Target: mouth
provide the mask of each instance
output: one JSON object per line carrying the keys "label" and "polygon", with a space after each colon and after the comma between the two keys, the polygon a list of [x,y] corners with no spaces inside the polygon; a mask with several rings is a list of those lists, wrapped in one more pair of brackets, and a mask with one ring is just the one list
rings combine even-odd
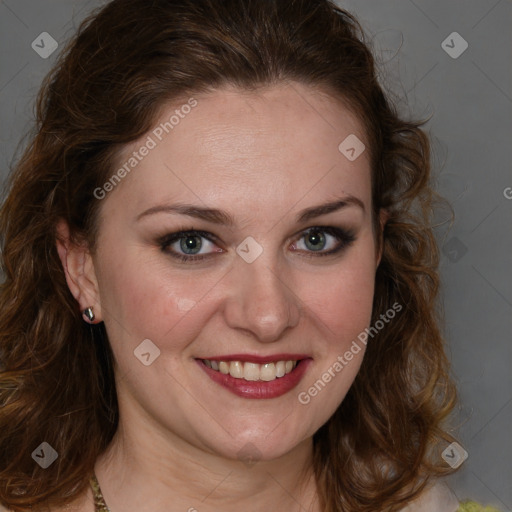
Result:
{"label": "mouth", "polygon": [[229,374],[232,378],[243,379],[247,381],[264,381],[268,382],[283,377],[291,372],[296,366],[298,362],[297,360],[284,360],[262,364],[252,362],[232,361],[219,361],[206,359],[201,361],[208,367],[225,375]]}
{"label": "mouth", "polygon": [[236,395],[246,398],[275,398],[289,392],[298,384],[312,359],[309,357],[292,355],[288,356],[283,355],[271,361],[264,361],[261,357],[233,356],[210,359],[197,359],[195,360],[211,379]]}

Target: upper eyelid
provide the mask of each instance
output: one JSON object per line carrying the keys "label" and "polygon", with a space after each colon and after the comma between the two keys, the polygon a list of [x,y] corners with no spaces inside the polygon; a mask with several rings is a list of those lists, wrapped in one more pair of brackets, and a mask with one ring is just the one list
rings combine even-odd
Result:
{"label": "upper eyelid", "polygon": [[[171,245],[188,234],[192,234],[194,236],[204,237],[213,243],[217,243],[221,239],[212,233],[207,231],[195,229],[183,229],[160,237],[159,242],[162,245]],[[291,236],[293,240],[298,240],[311,231],[316,229],[319,231],[323,231],[337,239],[334,233],[329,233],[329,229],[341,231],[350,239],[353,235],[353,231],[349,229],[327,225],[323,226],[316,225],[301,230]]]}

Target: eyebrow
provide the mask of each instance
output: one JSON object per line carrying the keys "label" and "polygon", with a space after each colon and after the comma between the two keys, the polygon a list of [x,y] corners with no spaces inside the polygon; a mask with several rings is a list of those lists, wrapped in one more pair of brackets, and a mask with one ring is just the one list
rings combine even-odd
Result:
{"label": "eyebrow", "polygon": [[[231,227],[235,225],[234,219],[228,212],[218,209],[201,207],[195,205],[178,203],[180,204],[169,205],[165,204],[152,207],[136,216],[136,222],[145,217],[159,213],[167,213],[185,215],[206,221],[214,224],[225,225]],[[337,200],[314,206],[305,209],[298,213],[295,220],[299,223],[305,222],[317,217],[331,213],[352,206],[360,207],[365,213],[365,207],[363,202],[357,197],[351,195],[347,195]]]}

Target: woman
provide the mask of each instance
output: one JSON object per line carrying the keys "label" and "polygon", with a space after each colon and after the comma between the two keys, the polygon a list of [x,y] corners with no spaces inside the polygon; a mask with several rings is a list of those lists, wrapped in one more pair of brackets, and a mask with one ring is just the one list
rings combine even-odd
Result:
{"label": "woman", "polygon": [[399,119],[377,82],[373,59],[356,19],[326,0],[154,0],[115,0],[85,21],[40,90],[37,132],[15,170],[0,214],[5,278],[1,291],[0,336],[2,363],[0,378],[0,500],[9,510],[211,511],[215,510],[410,511],[453,512],[460,506],[438,478],[454,471],[441,455],[453,440],[444,423],[456,400],[436,315],[437,251],[429,219],[435,196],[429,185],[429,144],[418,123]]}

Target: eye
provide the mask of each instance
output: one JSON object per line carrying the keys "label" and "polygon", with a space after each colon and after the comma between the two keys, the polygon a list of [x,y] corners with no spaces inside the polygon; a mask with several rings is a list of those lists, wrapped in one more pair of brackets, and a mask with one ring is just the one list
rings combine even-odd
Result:
{"label": "eye", "polygon": [[308,256],[325,256],[334,254],[349,246],[355,241],[355,237],[353,233],[340,228],[334,227],[310,227],[299,239],[293,246],[294,250],[306,251]]}
{"label": "eye", "polygon": [[[215,253],[225,252],[215,245],[216,236],[207,232],[190,229],[169,234],[159,239],[158,243],[162,251],[171,256],[184,262],[190,262],[202,260],[210,257]],[[335,227],[313,227],[303,232],[299,239],[291,246],[293,251],[305,252],[307,257],[332,255],[347,247],[355,241],[355,235],[350,231]]]}
{"label": "eye", "polygon": [[200,260],[215,252],[223,252],[222,249],[210,250],[215,246],[213,242],[214,237],[212,234],[195,230],[183,231],[170,234],[164,237],[158,242],[162,250],[170,255],[183,261]]}

